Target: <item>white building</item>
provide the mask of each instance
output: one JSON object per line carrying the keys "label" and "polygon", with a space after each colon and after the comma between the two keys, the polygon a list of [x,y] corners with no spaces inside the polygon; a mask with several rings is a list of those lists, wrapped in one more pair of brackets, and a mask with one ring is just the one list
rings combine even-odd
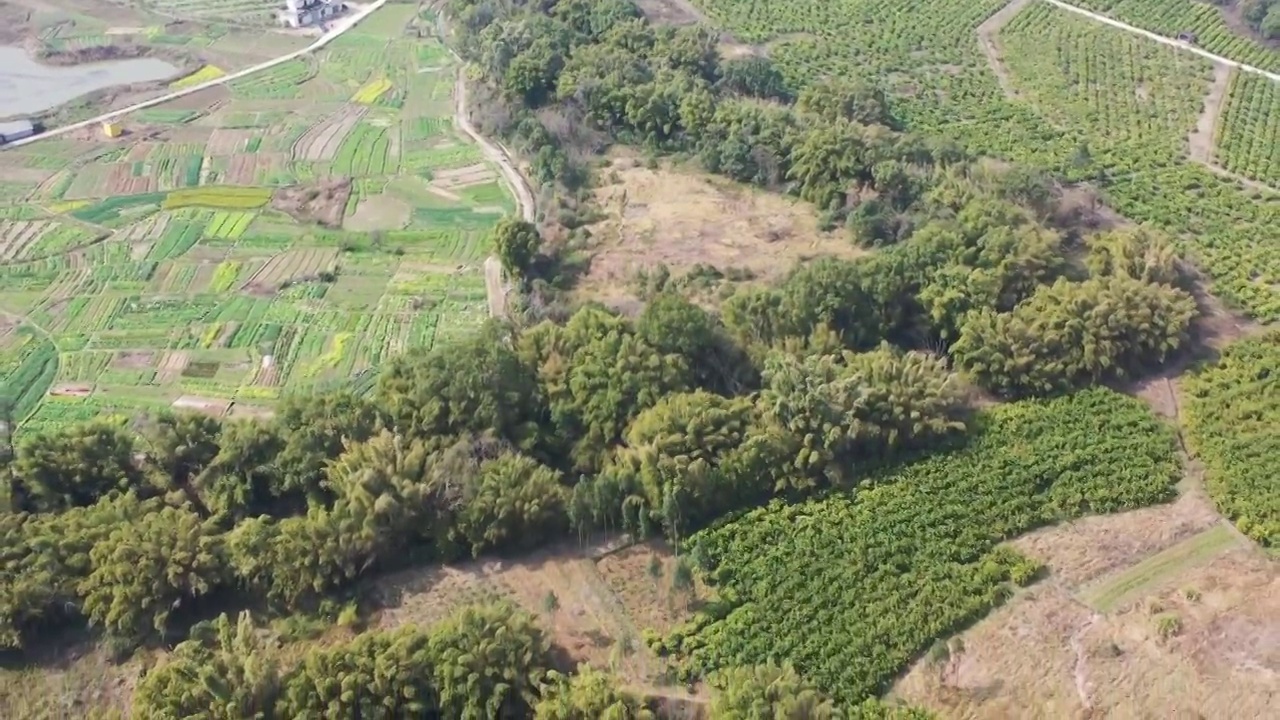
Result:
{"label": "white building", "polygon": [[36,128],[33,122],[26,120],[18,120],[14,121],[0,123],[0,144],[11,142],[28,137],[36,134]]}
{"label": "white building", "polygon": [[345,5],[339,0],[285,0],[285,8],[277,14],[281,24],[294,28],[310,26],[336,16],[345,9]]}

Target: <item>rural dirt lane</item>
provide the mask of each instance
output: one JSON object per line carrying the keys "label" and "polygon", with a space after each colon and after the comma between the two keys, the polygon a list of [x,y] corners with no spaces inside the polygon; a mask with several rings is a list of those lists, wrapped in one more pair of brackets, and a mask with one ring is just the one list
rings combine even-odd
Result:
{"label": "rural dirt lane", "polygon": [[209,81],[170,92],[160,96],[72,124],[48,130],[37,135],[0,146],[0,150],[9,148],[18,147],[92,126],[141,110],[145,109],[258,73],[320,49],[352,28],[366,17],[382,7],[389,0],[377,0],[362,7],[355,14],[339,20],[332,29],[307,47]]}
{"label": "rural dirt lane", "polygon": [[[536,222],[536,205],[532,188],[516,166],[512,156],[505,146],[488,138],[476,130],[468,115],[467,88],[465,77],[465,68],[460,57],[453,55],[460,65],[454,91],[455,107],[454,119],[458,129],[478,145],[488,160],[496,165],[515,196],[520,215],[526,222]],[[489,313],[491,317],[505,316],[507,289],[503,282],[501,263],[497,257],[491,256],[484,261],[484,270]]]}

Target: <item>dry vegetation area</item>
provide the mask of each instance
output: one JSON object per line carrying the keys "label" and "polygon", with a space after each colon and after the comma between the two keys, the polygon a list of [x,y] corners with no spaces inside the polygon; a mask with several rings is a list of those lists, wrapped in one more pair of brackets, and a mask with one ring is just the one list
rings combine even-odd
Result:
{"label": "dry vegetation area", "polygon": [[[659,540],[614,550],[606,546],[560,546],[514,560],[489,560],[453,566],[413,568],[378,579],[368,591],[379,608],[368,619],[369,628],[392,628],[410,624],[431,625],[463,605],[498,597],[508,599],[538,615],[553,640],[566,651],[566,663],[588,662],[596,667],[614,669],[636,690],[696,706],[705,699],[705,691],[665,685],[662,679],[664,664],[647,649],[641,635],[646,628],[663,632],[688,619],[707,591],[699,584],[692,593],[673,590],[671,581],[676,561],[669,548]],[[143,650],[123,663],[113,663],[100,644],[90,643],[68,647],[60,643],[44,662],[35,662],[18,671],[0,666],[0,718],[67,717],[83,707],[127,709],[136,682],[163,657],[159,651]],[[280,651],[285,664],[301,658],[308,649],[350,639],[353,630],[326,623],[327,628],[317,636],[283,645]]]}
{"label": "dry vegetation area", "polygon": [[301,223],[316,222],[326,227],[333,228],[341,227],[346,207],[351,191],[351,182],[349,178],[339,177],[321,181],[313,185],[298,185],[281,188],[276,191],[271,201],[272,208],[285,212]]}
{"label": "dry vegetation area", "polygon": [[[945,717],[970,718],[1015,717],[1266,718],[1280,700],[1280,577],[1274,560],[1224,527],[1196,482],[1189,482],[1180,499],[1168,505],[1111,516],[1093,517],[1032,533],[1012,543],[1021,551],[1046,563],[1050,575],[962,634],[949,660],[923,659],[896,685],[895,695],[932,708]],[[1135,583],[1127,569],[1180,542],[1189,547],[1202,537],[1209,540],[1224,531],[1232,534],[1231,542],[1217,544],[1206,553],[1186,553],[1186,563],[1169,565]],[[1108,613],[1099,612],[1084,601],[1112,583],[1132,587]]]}
{"label": "dry vegetation area", "polygon": [[514,560],[491,560],[464,565],[407,570],[376,582],[376,597],[383,608],[376,613],[372,625],[383,629],[410,624],[431,624],[464,604],[496,597],[512,600],[539,617],[555,643],[566,651],[568,663],[584,662],[619,673],[629,685],[645,692],[674,697],[687,696],[684,688],[663,688],[664,665],[644,644],[642,633],[647,629],[663,632],[690,618],[698,603],[706,598],[707,589],[699,584],[691,593],[673,589],[672,579],[676,561],[669,547],[658,540],[615,550],[600,546],[560,546]]}
{"label": "dry vegetation area", "polygon": [[603,219],[588,227],[592,237],[590,269],[577,286],[584,295],[607,302],[624,303],[634,292],[628,287],[639,273],[665,264],[674,278],[698,264],[710,265],[723,271],[742,270],[760,280],[776,279],[798,263],[822,256],[852,257],[861,253],[842,231],[821,231],[813,207],[794,199],[746,186],[664,160],[655,166],[632,154],[616,152],[602,171],[595,197]]}

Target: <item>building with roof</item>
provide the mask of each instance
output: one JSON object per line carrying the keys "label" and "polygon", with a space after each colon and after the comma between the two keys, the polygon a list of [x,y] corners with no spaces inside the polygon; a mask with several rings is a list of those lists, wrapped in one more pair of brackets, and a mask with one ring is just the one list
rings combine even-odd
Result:
{"label": "building with roof", "polygon": [[0,122],[0,144],[8,143],[35,135],[37,131],[35,124],[29,120],[17,120],[6,122]]}
{"label": "building with roof", "polygon": [[338,0],[285,0],[285,8],[278,13],[279,22],[283,25],[294,28],[311,26],[336,16],[345,9],[345,5]]}

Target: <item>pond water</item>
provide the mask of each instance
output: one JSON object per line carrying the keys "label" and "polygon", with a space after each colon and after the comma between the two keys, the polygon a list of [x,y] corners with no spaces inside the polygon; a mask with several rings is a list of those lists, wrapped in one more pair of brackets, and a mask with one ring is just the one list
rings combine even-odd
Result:
{"label": "pond water", "polygon": [[0,46],[0,117],[30,115],[58,106],[88,93],[110,87],[161,80],[174,76],[180,70],[169,63],[155,58],[133,58],[70,66],[52,66],[44,65],[31,58],[21,47]]}

